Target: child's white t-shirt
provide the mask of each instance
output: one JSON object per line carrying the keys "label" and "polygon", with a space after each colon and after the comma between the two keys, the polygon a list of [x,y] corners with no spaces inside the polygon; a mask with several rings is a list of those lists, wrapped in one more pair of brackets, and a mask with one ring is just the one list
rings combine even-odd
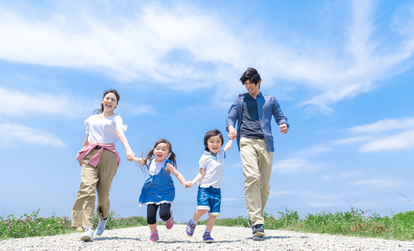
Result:
{"label": "child's white t-shirt", "polygon": [[89,134],[88,141],[89,143],[94,142],[98,142],[104,144],[116,144],[119,140],[117,129],[121,128],[125,131],[127,130],[127,126],[123,125],[123,121],[120,115],[113,115],[107,118],[99,118],[98,115],[93,115],[84,121],[84,123],[86,130],[86,134]]}
{"label": "child's white t-shirt", "polygon": [[205,174],[203,178],[199,182],[199,187],[207,188],[211,186],[214,188],[220,188],[220,184],[224,173],[224,160],[226,157],[226,153],[223,149],[219,149],[221,150],[215,155],[208,151],[204,151],[204,153],[201,157],[199,161],[199,168],[203,168],[205,170]]}

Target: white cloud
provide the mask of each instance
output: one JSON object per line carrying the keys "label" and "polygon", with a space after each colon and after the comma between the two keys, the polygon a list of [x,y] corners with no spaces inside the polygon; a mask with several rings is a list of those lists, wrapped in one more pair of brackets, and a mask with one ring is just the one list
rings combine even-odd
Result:
{"label": "white cloud", "polygon": [[315,146],[308,149],[300,151],[299,150],[296,154],[301,157],[307,157],[317,155],[321,153],[323,153],[331,150],[331,148],[330,147],[322,146]]}
{"label": "white cloud", "polygon": [[376,178],[360,180],[352,182],[349,184],[358,185],[368,185],[376,187],[381,187],[379,188],[386,187],[392,187],[399,186],[405,183],[404,181],[396,179],[389,178],[375,177]]}
{"label": "white cloud", "polygon": [[388,151],[392,151],[399,150],[407,148],[414,146],[414,130],[410,130],[396,135],[384,137],[376,140],[374,140],[361,146],[359,149],[360,152],[371,152]]}
{"label": "white cloud", "polygon": [[323,165],[321,164],[314,163],[310,161],[304,159],[296,158],[288,158],[290,159],[285,159],[280,161],[273,164],[273,170],[281,174],[303,173],[310,172],[317,170],[323,167]]}
{"label": "white cloud", "polygon": [[226,62],[241,62],[239,41],[220,21],[217,17],[199,13],[195,8],[193,13],[179,6],[172,8],[163,8],[153,3],[137,10],[135,15],[128,17],[107,16],[103,15],[99,17],[88,12],[93,10],[84,9],[73,13],[56,13],[55,15],[38,17],[41,13],[33,12],[24,14],[11,9],[0,8],[0,33],[9,39],[0,40],[0,58],[11,61],[53,66],[102,69],[120,81],[147,80],[160,84],[175,82],[179,84],[167,86],[172,89],[195,89],[205,86],[204,81],[208,81],[212,75],[205,72],[196,66],[203,63]]}
{"label": "white cloud", "polygon": [[369,141],[376,139],[372,136],[360,136],[358,137],[353,137],[342,139],[331,141],[330,143],[334,145],[343,145],[354,144]]}
{"label": "white cloud", "polygon": [[0,131],[2,132],[0,135],[0,147],[7,147],[15,145],[18,143],[23,143],[35,145],[46,145],[56,147],[62,147],[67,145],[61,140],[54,135],[50,133],[44,132],[37,130],[21,125],[17,124],[5,123],[0,123]]}
{"label": "white cloud", "polygon": [[[257,67],[264,77],[269,80],[264,88],[272,89],[275,85],[271,79],[285,78],[299,85],[305,85],[317,92],[316,96],[298,104],[299,107],[307,106],[307,110],[333,111],[328,105],[372,90],[376,80],[396,75],[412,66],[404,60],[411,58],[414,50],[414,37],[412,33],[402,31],[397,28],[404,23],[404,15],[395,21],[396,31],[407,38],[405,46],[398,44],[393,45],[394,52],[387,54],[381,50],[381,43],[373,39],[375,2],[367,1],[353,1],[353,13],[347,13],[346,18],[352,20],[342,40],[347,41],[346,46],[330,41],[323,43],[310,37],[302,37],[294,34],[280,33],[272,27],[263,26],[263,34],[257,33],[253,39],[248,28],[240,30],[230,26],[218,13],[207,12],[190,5],[182,6],[178,4],[167,7],[159,6],[154,3],[129,9],[130,15],[123,17],[115,15],[112,10],[117,8],[116,4],[101,3],[97,6],[82,4],[77,10],[73,5],[71,11],[56,8],[52,11],[53,15],[29,8],[24,9],[16,6],[8,8],[0,5],[0,34],[8,39],[0,39],[0,58],[10,61],[42,65],[68,67],[104,72],[121,81],[146,81],[173,89],[190,90],[220,86],[220,90],[214,98],[227,100],[234,97],[234,93],[240,91],[242,86],[236,81],[246,67],[246,58],[249,58],[249,64]],[[298,41],[307,41],[311,45],[304,48],[303,43],[277,42],[269,38],[269,34],[278,37],[288,37]],[[342,22],[333,24],[343,31]],[[96,9],[102,9],[103,13],[98,16]]]}
{"label": "white cloud", "polygon": [[[410,117],[403,117],[405,118],[391,119],[385,119],[369,124],[360,125],[352,127],[346,130],[351,133],[358,134],[369,134],[367,135],[359,136],[336,140],[329,142],[333,145],[342,145],[364,143],[359,148],[359,152],[369,152],[392,151],[406,149],[414,146],[414,118]],[[398,134],[391,135],[387,135],[387,133],[395,133],[397,130]]]}
{"label": "white cloud", "polygon": [[374,123],[357,126],[350,128],[349,131],[353,133],[379,133],[389,131],[393,131],[403,129],[414,128],[414,118],[410,117],[412,118],[389,119],[385,119],[378,121]]}
{"label": "white cloud", "polygon": [[25,93],[13,90],[0,89],[0,105],[8,109],[0,109],[0,115],[14,116],[18,116],[16,117],[38,114],[49,114],[54,115],[58,114],[67,117],[84,117],[88,113],[90,113],[90,108],[83,102],[78,99],[63,95],[54,95],[42,93]]}

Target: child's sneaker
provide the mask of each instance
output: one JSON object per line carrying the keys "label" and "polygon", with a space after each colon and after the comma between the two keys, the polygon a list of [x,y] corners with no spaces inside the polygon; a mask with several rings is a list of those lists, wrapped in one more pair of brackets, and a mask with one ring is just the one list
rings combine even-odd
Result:
{"label": "child's sneaker", "polygon": [[172,217],[172,212],[170,212],[171,216],[171,218],[170,219],[166,221],[166,227],[167,229],[171,229],[173,227],[174,223],[173,216]]}
{"label": "child's sneaker", "polygon": [[103,220],[100,220],[98,225],[96,229],[96,233],[97,235],[101,235],[104,231],[106,226],[107,220],[107,219]]}
{"label": "child's sneaker", "polygon": [[192,223],[192,221],[190,220],[186,228],[186,234],[191,237],[192,236],[193,236],[196,226],[196,224]]}
{"label": "child's sneaker", "polygon": [[206,243],[213,243],[214,241],[214,240],[211,236],[210,232],[204,232],[203,237],[203,241]]}
{"label": "child's sneaker", "polygon": [[158,233],[151,233],[150,239],[147,241],[152,242],[157,242],[159,238]]}
{"label": "child's sneaker", "polygon": [[81,239],[83,241],[88,241],[93,239],[94,237],[94,231],[89,227],[85,225],[83,225],[83,229],[85,232],[81,234],[80,240]]}

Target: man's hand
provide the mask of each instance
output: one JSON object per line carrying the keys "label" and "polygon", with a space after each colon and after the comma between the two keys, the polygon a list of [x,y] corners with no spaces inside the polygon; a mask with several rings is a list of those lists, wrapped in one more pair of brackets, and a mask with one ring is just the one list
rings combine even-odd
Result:
{"label": "man's hand", "polygon": [[229,135],[228,133],[229,140],[235,140],[237,137],[237,130],[231,125],[228,127],[229,131]]}
{"label": "man's hand", "polygon": [[282,134],[286,134],[288,132],[288,128],[287,124],[284,124],[280,125],[280,131]]}

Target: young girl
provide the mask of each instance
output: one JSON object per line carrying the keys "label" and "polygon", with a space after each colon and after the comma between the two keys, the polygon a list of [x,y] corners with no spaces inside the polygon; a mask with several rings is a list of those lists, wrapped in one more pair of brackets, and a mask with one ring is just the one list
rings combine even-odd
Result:
{"label": "young girl", "polygon": [[205,213],[209,212],[209,217],[207,223],[206,229],[203,235],[203,241],[207,243],[211,243],[215,241],[211,236],[211,232],[215,222],[216,217],[220,215],[221,194],[220,185],[224,172],[224,160],[226,157],[226,152],[232,147],[233,140],[231,140],[221,149],[224,140],[220,131],[216,129],[207,132],[204,138],[204,142],[205,150],[199,161],[199,172],[190,185],[192,185],[199,181],[199,187],[197,199],[197,209],[187,225],[186,232],[187,235],[192,236],[194,232],[197,222]]}
{"label": "young girl", "polygon": [[143,186],[139,200],[140,206],[147,206],[147,220],[151,233],[149,241],[155,242],[159,239],[156,222],[156,214],[159,207],[160,209],[160,218],[166,222],[166,229],[172,229],[174,222],[170,208],[175,196],[175,189],[173,181],[170,174],[172,173],[182,183],[184,187],[190,187],[191,185],[189,181],[188,184],[181,173],[177,171],[176,167],[177,167],[174,153],[170,142],[164,139],[161,139],[156,142],[153,149],[148,154],[146,158],[139,158],[135,157],[134,161],[147,168],[149,175]]}

